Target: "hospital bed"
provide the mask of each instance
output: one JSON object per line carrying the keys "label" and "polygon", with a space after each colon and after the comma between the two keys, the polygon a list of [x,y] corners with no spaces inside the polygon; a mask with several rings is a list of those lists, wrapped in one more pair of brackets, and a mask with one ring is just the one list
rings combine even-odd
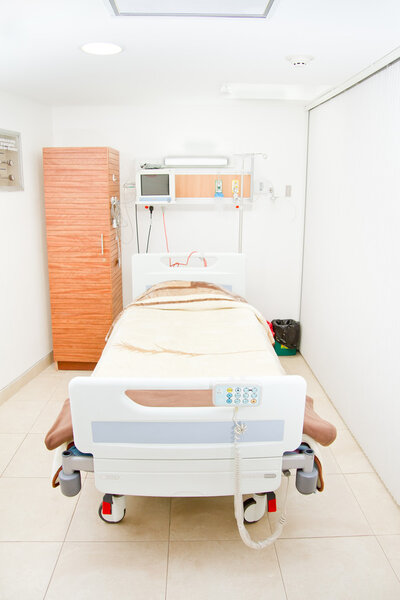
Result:
{"label": "hospital bed", "polygon": [[[92,376],[73,378],[69,387],[74,438],[74,445],[63,453],[59,479],[62,492],[69,497],[77,494],[81,487],[81,471],[93,471],[96,488],[105,494],[98,513],[105,522],[116,523],[125,517],[125,495],[184,497],[232,495],[235,499],[235,512],[242,538],[251,545],[242,521],[257,522],[266,512],[276,510],[275,492],[280,487],[283,473],[288,475],[291,469],[296,471],[296,487],[300,493],[309,494],[316,490],[318,475],[311,444],[302,444],[302,435],[306,390],[306,384],[302,377],[285,375],[275,354],[262,316],[242,299],[214,288],[185,282],[205,282],[219,286],[234,294],[244,295],[244,256],[236,254],[215,254],[198,257],[186,264],[179,255],[133,255],[133,294],[140,299],[126,309],[112,330],[101,358]],[[252,496],[243,502],[243,494]]]}

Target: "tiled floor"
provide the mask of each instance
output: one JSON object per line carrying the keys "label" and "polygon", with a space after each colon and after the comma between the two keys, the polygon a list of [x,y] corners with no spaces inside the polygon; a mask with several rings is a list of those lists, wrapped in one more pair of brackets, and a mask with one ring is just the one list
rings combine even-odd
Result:
{"label": "tiled floor", "polygon": [[[222,598],[233,600],[395,600],[400,598],[400,512],[301,356],[282,358],[286,371],[304,375],[318,412],[338,427],[338,439],[330,448],[321,449],[326,485],[325,492],[302,497],[290,481],[286,528],[275,545],[262,551],[249,550],[240,541],[235,523],[232,498],[181,499],[127,498],[127,516],[121,524],[111,525],[101,522],[96,513],[102,494],[95,489],[93,476],[86,476],[79,497],[67,498],[50,486],[49,479],[52,457],[43,444],[43,436],[52,423],[67,393],[68,380],[77,373],[58,372],[51,366],[0,407],[0,600],[125,599],[142,600],[211,600]],[[254,538],[265,538],[274,526],[275,515],[249,527]]]}

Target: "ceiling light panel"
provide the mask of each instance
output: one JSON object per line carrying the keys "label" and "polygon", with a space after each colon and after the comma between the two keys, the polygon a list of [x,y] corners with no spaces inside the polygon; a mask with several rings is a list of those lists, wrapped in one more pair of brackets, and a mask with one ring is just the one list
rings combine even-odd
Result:
{"label": "ceiling light panel", "polygon": [[272,5],[274,0],[109,0],[114,13],[118,16],[170,16],[219,17],[260,18],[266,17]]}
{"label": "ceiling light panel", "polygon": [[107,42],[90,42],[81,46],[81,50],[87,54],[100,55],[112,55],[120,53],[123,49],[121,47],[115,44]]}

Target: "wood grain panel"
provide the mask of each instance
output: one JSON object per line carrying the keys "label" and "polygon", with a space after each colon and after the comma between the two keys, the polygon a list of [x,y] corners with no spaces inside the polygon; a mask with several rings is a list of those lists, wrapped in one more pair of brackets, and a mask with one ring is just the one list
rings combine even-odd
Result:
{"label": "wood grain panel", "polygon": [[[88,365],[91,369],[98,360],[105,345],[105,337],[112,323],[117,308],[122,308],[122,277],[114,277],[116,253],[115,230],[111,228],[110,199],[112,195],[119,197],[119,152],[106,148],[44,148],[43,152],[44,180],[49,276],[54,354],[60,368],[74,368],[67,365]],[[103,254],[101,250],[101,236],[103,236]],[[111,181],[114,173],[118,181]]]}
{"label": "wood grain panel", "polygon": [[[238,180],[240,189],[241,174],[177,174],[175,177],[175,194],[176,198],[212,198],[215,194],[215,180],[222,180],[224,198],[233,198],[232,189],[232,181]],[[244,175],[244,197],[250,197],[251,175]]]}

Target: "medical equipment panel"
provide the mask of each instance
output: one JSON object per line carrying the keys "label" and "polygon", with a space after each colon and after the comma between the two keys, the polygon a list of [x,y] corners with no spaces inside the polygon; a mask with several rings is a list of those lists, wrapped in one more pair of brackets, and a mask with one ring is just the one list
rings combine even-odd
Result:
{"label": "medical equipment panel", "polygon": [[170,204],[175,202],[175,176],[172,171],[164,169],[145,169],[138,171],[136,183],[137,191],[137,203],[149,205],[152,204]]}
{"label": "medical equipment panel", "polygon": [[[240,181],[241,183],[241,174],[233,171],[229,172],[218,170],[213,173],[209,170],[206,172],[198,173],[184,173],[176,172],[175,179],[175,195],[177,200],[194,199],[202,200],[223,198],[233,200],[234,198],[233,182],[236,182],[237,192],[237,199],[241,194]],[[251,179],[252,175],[249,173],[243,173],[243,198],[247,199],[251,198]]]}

